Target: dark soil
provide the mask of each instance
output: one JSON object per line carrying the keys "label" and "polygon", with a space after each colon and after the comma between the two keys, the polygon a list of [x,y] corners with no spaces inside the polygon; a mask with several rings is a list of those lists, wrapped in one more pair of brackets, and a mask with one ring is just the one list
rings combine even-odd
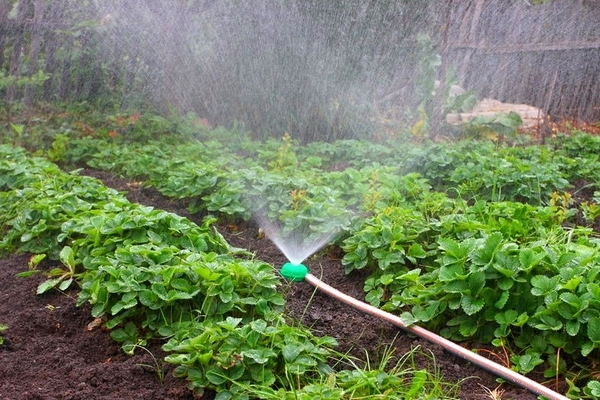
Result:
{"label": "dark soil", "polygon": [[[0,322],[10,327],[3,334],[5,342],[0,347],[0,399],[194,399],[184,380],[172,378],[172,366],[162,363],[157,367],[164,372],[164,383],[159,380],[153,358],[146,351],[137,351],[132,357],[123,353],[118,344],[112,342],[108,332],[88,324],[93,321],[88,307],[75,307],[76,289],[64,294],[58,291],[36,296],[37,285],[44,279],[42,275],[19,279],[14,275],[27,269],[28,255],[19,255],[0,261]],[[371,363],[376,363],[386,349],[393,349],[395,356],[400,357],[416,347],[433,357],[418,357],[416,362],[438,368],[445,381],[460,384],[460,399],[491,399],[489,391],[497,389],[504,392],[503,399],[536,399],[536,395],[508,383],[499,384],[495,376],[447,352],[441,347],[409,334],[387,323],[369,316],[314,290],[307,282],[283,285],[282,289],[287,298],[287,311],[290,317],[311,327],[316,334],[333,336],[340,342],[339,351],[351,354],[365,361],[367,353]],[[358,299],[364,299],[362,288],[365,277],[358,274],[346,277],[338,257],[323,251],[306,262],[313,274],[334,287]],[[218,229],[231,244],[255,252],[256,257],[277,267],[287,261],[269,240],[259,237],[257,228],[250,224],[240,225],[219,225]],[[200,216],[190,216],[184,204],[170,201],[155,191],[102,172],[87,170],[83,173],[99,177],[108,186],[127,192],[129,200],[173,212],[199,222]],[[159,343],[153,343],[147,348],[159,362],[164,356]]]}

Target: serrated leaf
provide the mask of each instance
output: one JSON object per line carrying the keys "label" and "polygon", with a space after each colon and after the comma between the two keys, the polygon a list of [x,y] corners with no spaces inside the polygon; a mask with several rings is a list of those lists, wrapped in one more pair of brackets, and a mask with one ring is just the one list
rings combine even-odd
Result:
{"label": "serrated leaf", "polygon": [[159,301],[159,297],[152,291],[148,289],[144,289],[138,293],[140,303],[143,305],[152,309],[156,309],[160,306]]}
{"label": "serrated leaf", "polygon": [[472,337],[476,333],[478,329],[478,325],[475,319],[473,319],[469,318],[469,319],[465,321],[459,325],[459,331],[462,336],[466,338]]}
{"label": "serrated leaf", "polygon": [[513,323],[517,319],[518,315],[518,312],[514,310],[508,310],[504,312],[496,314],[495,319],[495,321],[499,324],[505,324],[509,325]]}
{"label": "serrated leaf", "polygon": [[575,336],[579,333],[580,327],[581,325],[579,321],[575,320],[571,321],[567,321],[565,325],[565,327],[567,334],[571,336]]}
{"label": "serrated leaf", "polygon": [[548,277],[544,275],[536,275],[531,278],[531,284],[532,286],[531,293],[536,296],[545,296],[550,293],[556,291],[560,277],[561,276]]}
{"label": "serrated leaf", "polygon": [[418,258],[423,258],[427,256],[427,253],[419,243],[413,243],[409,248],[407,253],[409,257]]}
{"label": "serrated leaf", "polygon": [[442,238],[438,240],[439,248],[449,255],[457,259],[465,258],[468,254],[468,250],[461,246],[459,242],[455,240],[447,238]]}
{"label": "serrated leaf", "polygon": [[508,300],[510,295],[508,291],[506,290],[502,292],[499,299],[494,303],[494,306],[498,309],[503,309],[506,304]]}
{"label": "serrated leaf", "polygon": [[233,393],[227,390],[224,390],[220,392],[214,397],[214,400],[229,400],[233,398]]}
{"label": "serrated leaf", "polygon": [[474,298],[468,295],[463,295],[461,302],[461,306],[464,312],[468,315],[472,315],[478,312],[484,307],[485,303],[484,299],[480,298]]}
{"label": "serrated leaf", "polygon": [[514,326],[518,326],[519,327],[524,325],[529,319],[529,315],[525,312],[522,312],[517,319],[513,324]]}
{"label": "serrated leaf", "polygon": [[[272,350],[267,348],[261,349],[254,349],[241,352],[244,358],[250,358],[255,362],[259,364],[264,364],[268,362],[270,358],[275,357],[276,353]],[[295,362],[300,362],[302,357],[298,357]]]}
{"label": "serrated leaf", "polygon": [[301,352],[301,349],[299,345],[285,344],[282,349],[282,353],[286,362],[292,362],[298,357]]}
{"label": "serrated leaf", "polygon": [[384,292],[383,288],[379,287],[377,289],[369,291],[365,296],[365,300],[371,305],[375,307],[379,307],[381,304],[381,300],[383,296]]}
{"label": "serrated leaf", "polygon": [[239,318],[227,317],[225,321],[218,322],[218,325],[224,328],[229,331],[232,331],[242,322],[242,318]]}
{"label": "serrated leaf", "polygon": [[112,331],[111,330],[110,335],[112,339],[118,342],[122,342],[126,341],[130,339],[130,335],[123,329],[116,329]]}
{"label": "serrated leaf", "polygon": [[444,284],[444,291],[448,293],[464,293],[468,290],[469,286],[468,282],[467,281],[459,280],[455,280]]}
{"label": "serrated leaf", "polygon": [[188,292],[192,291],[193,286],[191,286],[188,280],[181,278],[176,278],[171,280],[170,284],[172,288],[182,291]]}
{"label": "serrated leaf", "polygon": [[409,326],[419,322],[418,318],[417,318],[410,313],[408,312],[403,312],[402,314],[401,312],[400,318],[404,324],[405,326]]}
{"label": "serrated leaf", "polygon": [[381,276],[379,280],[381,284],[386,285],[388,285],[394,281],[394,275],[392,274],[385,274]]}
{"label": "serrated leaf", "polygon": [[587,333],[588,337],[592,342],[596,344],[600,344],[600,318],[598,317],[592,317],[588,322],[587,329]]}
{"label": "serrated leaf", "polygon": [[417,281],[421,272],[421,269],[414,269],[410,271],[397,277],[398,280],[413,282]]}
{"label": "serrated leaf", "polygon": [[440,305],[439,301],[434,301],[425,307],[418,305],[412,308],[412,313],[419,321],[426,322],[433,318],[437,313],[437,311]]}
{"label": "serrated leaf", "polygon": [[519,261],[523,270],[527,271],[534,267],[542,261],[547,255],[543,253],[538,253],[534,252],[532,248],[525,248],[520,250],[519,255]]}
{"label": "serrated leaf", "polygon": [[153,292],[162,300],[165,301],[169,301],[169,296],[165,286],[161,283],[153,283],[151,287]]}
{"label": "serrated leaf", "polygon": [[509,278],[502,278],[496,281],[497,283],[498,288],[502,290],[507,291],[513,287],[515,281]]}
{"label": "serrated leaf", "polygon": [[214,366],[210,368],[206,372],[205,376],[211,384],[219,386],[220,385],[221,385],[227,381],[227,376],[225,375],[225,371],[219,367],[215,366]]}
{"label": "serrated leaf", "polygon": [[458,279],[464,279],[466,275],[463,267],[461,264],[455,263],[456,264],[443,265],[440,267],[438,277],[440,281],[445,282],[452,281]]}
{"label": "serrated leaf", "polygon": [[540,355],[536,353],[526,354],[519,356],[515,356],[511,357],[511,361],[518,365],[518,370],[522,373],[527,373],[532,371],[537,366],[543,363],[543,361],[540,356]]}
{"label": "serrated leaf", "polygon": [[581,346],[581,352],[582,356],[586,357],[594,350],[596,346],[592,342],[586,341]]}
{"label": "serrated leaf", "polygon": [[502,242],[503,238],[502,233],[493,233],[486,238],[484,242],[482,247],[474,251],[472,258],[474,264],[481,265],[486,265],[493,261],[495,254],[499,248]]}
{"label": "serrated leaf", "polygon": [[484,271],[480,271],[474,273],[470,275],[468,282],[469,282],[469,289],[472,296],[476,297],[484,287],[486,282],[486,276]]}

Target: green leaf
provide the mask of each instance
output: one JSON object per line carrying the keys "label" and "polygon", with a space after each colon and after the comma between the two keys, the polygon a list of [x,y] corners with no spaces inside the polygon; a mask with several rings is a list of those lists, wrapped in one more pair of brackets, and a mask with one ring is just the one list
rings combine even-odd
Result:
{"label": "green leaf", "polygon": [[427,252],[423,249],[422,245],[418,243],[413,243],[409,248],[407,254],[409,257],[416,258],[423,258],[427,256]]}
{"label": "green leaf", "polygon": [[411,313],[407,312],[403,312],[402,314],[401,312],[400,318],[404,324],[405,326],[409,326],[419,322],[419,319],[414,316]]}
{"label": "green leaf", "polygon": [[562,329],[563,323],[559,320],[550,315],[544,314],[539,314],[536,319],[532,317],[529,322],[530,325],[537,329],[544,331],[550,331],[548,330],[556,331]]}
{"label": "green leaf", "polygon": [[365,296],[365,300],[371,305],[375,307],[379,307],[384,294],[384,289],[380,287],[378,287],[374,290],[372,290],[368,292]]}
{"label": "green leaf", "polygon": [[253,331],[257,332],[260,334],[265,335],[266,333],[267,327],[268,325],[266,321],[261,319],[251,321],[250,325]]}
{"label": "green leaf", "polygon": [[588,321],[587,328],[587,334],[589,339],[595,344],[600,344],[600,317],[593,317]]}
{"label": "green leaf", "polygon": [[40,272],[39,270],[28,270],[30,271],[25,271],[15,274],[16,277],[25,278],[31,276]]}
{"label": "green leaf", "polygon": [[418,279],[421,272],[421,269],[417,268],[417,269],[410,270],[410,271],[401,275],[396,278],[398,280],[412,282],[417,282]]}
{"label": "green leaf", "polygon": [[421,305],[417,305],[412,309],[412,313],[419,321],[426,322],[430,320],[437,315],[437,312],[440,306],[440,301],[433,301],[425,307]]}
{"label": "green leaf", "polygon": [[600,382],[596,380],[592,380],[590,381],[589,381],[584,389],[584,393],[585,393],[593,398],[600,398]]}
{"label": "green leaf", "polygon": [[116,329],[112,331],[111,330],[110,335],[112,339],[118,342],[124,342],[130,339],[130,335],[123,329]]}
{"label": "green leaf", "polygon": [[462,245],[457,241],[452,239],[446,238],[442,238],[438,240],[439,248],[445,252],[446,254],[451,256],[455,259],[462,259],[468,257],[469,247]]}
{"label": "green leaf", "polygon": [[151,290],[148,289],[144,289],[138,293],[140,303],[143,305],[152,309],[156,309],[160,308],[161,302],[160,304],[158,295]]}
{"label": "green leaf", "polygon": [[518,316],[518,312],[514,310],[508,310],[504,312],[496,314],[495,319],[495,321],[499,324],[505,324],[509,325],[516,321]]}
{"label": "green leaf", "polygon": [[58,277],[60,278],[56,278],[47,280],[39,285],[37,289],[37,294],[42,294],[55,287],[63,280],[63,277]]}
{"label": "green leaf", "polygon": [[536,275],[531,278],[531,284],[532,286],[531,293],[536,296],[545,296],[552,292],[556,291],[558,287],[558,283],[560,279],[560,276],[548,277],[544,275]]}
{"label": "green leaf", "polygon": [[452,281],[458,279],[465,279],[466,275],[463,265],[456,263],[455,264],[443,265],[440,268],[438,277],[440,281],[445,282]]}
{"label": "green leaf", "polygon": [[223,369],[217,366],[212,366],[207,370],[205,375],[209,382],[214,385],[218,386],[221,385],[226,382],[228,378],[226,374],[226,370]]}
{"label": "green leaf", "polygon": [[218,325],[224,328],[229,331],[232,331],[242,322],[242,318],[239,318],[227,317],[225,321],[218,322]]}
{"label": "green leaf", "polygon": [[69,267],[72,271],[75,267],[75,258],[73,249],[69,246],[64,246],[66,247],[63,247],[59,254],[60,260],[65,266]]}
{"label": "green leaf", "polygon": [[292,362],[298,357],[302,350],[301,349],[299,345],[285,344],[282,349],[282,353],[286,362]]}
{"label": "green leaf", "polygon": [[484,287],[486,282],[486,276],[484,271],[480,271],[472,274],[469,278],[469,289],[472,296],[476,297]]}
{"label": "green leaf", "polygon": [[539,253],[534,252],[532,248],[525,248],[520,250],[519,255],[519,261],[523,270],[528,271],[540,263],[546,256],[546,254],[541,252]]}
{"label": "green leaf", "polygon": [[500,309],[504,308],[509,298],[510,293],[506,290],[502,292],[499,299],[494,303],[495,308]]}
{"label": "green leaf", "polygon": [[382,285],[388,285],[394,281],[394,277],[396,277],[392,274],[385,274],[381,276],[379,280]]}
{"label": "green leaf", "polygon": [[486,265],[492,262],[496,253],[500,246],[502,242],[503,238],[502,234],[497,232],[488,236],[485,240],[482,247],[476,250],[473,254],[472,259],[474,264],[481,265]]}
{"label": "green leaf", "polygon": [[166,287],[161,283],[153,283],[151,287],[153,292],[162,300],[165,301],[170,301],[169,296]]}
{"label": "green leaf", "polygon": [[123,310],[131,308],[138,304],[136,294],[134,293],[125,293],[121,299],[116,303],[112,306],[110,311],[112,315],[115,315]]}
{"label": "green leaf", "polygon": [[73,281],[73,278],[69,278],[61,282],[58,287],[60,291],[66,291],[69,287]]}
{"label": "green leaf", "polygon": [[574,320],[570,321],[567,321],[565,325],[565,329],[568,335],[572,336],[576,336],[579,332],[581,324],[578,320]]}
{"label": "green leaf", "polygon": [[529,353],[522,355],[518,356],[516,355],[511,357],[512,362],[517,365],[518,369],[521,373],[526,373],[530,372],[535,369],[535,367],[543,363],[543,359],[542,359],[540,354],[534,353]]}
{"label": "green leaf", "polygon": [[425,386],[428,381],[428,375],[427,371],[423,370],[418,370],[413,373],[410,389],[406,393],[405,391],[404,398],[407,399],[418,398],[420,394],[422,394],[425,390]]}
{"label": "green leaf", "polygon": [[464,312],[468,315],[472,315],[476,313],[481,310],[485,306],[485,302],[483,298],[474,298],[468,295],[463,295],[461,302],[461,306]]}
{"label": "green leaf", "polygon": [[[270,358],[276,357],[276,353],[272,350],[267,348],[262,349],[255,349],[244,351],[243,350],[242,355],[246,358],[250,358],[255,362],[259,364],[264,364],[268,362]],[[298,359],[295,360],[298,362]]]}

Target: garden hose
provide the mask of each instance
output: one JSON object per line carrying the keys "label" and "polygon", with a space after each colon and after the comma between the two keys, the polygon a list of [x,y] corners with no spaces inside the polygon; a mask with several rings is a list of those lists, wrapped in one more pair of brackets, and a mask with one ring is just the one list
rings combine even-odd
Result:
{"label": "garden hose", "polygon": [[302,264],[286,263],[280,270],[282,277],[295,282],[305,281],[326,294],[368,314],[387,321],[405,330],[431,342],[440,345],[446,350],[498,376],[529,390],[534,393],[552,400],[568,400],[568,398],[550,389],[545,386],[501,365],[460,346],[453,342],[423,328],[413,325],[408,326],[397,316],[374,307],[343,293],[327,284],[308,272],[308,268]]}

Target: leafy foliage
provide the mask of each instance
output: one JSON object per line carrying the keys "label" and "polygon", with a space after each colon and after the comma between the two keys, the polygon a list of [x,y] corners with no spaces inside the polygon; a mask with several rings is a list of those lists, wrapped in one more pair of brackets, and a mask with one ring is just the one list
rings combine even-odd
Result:
{"label": "leafy foliage", "polygon": [[[91,302],[94,315],[112,329],[112,336],[130,351],[156,337],[169,338],[170,359],[198,392],[205,386],[217,387],[224,397],[261,390],[281,396],[289,390],[301,397],[310,393],[344,393],[344,380],[352,381],[352,372],[340,374],[335,386],[302,381],[290,371],[296,351],[307,356],[303,377],[319,376],[327,371],[320,345],[329,348],[334,342],[320,342],[307,331],[290,329],[280,315],[283,301],[276,291],[278,282],[267,264],[246,259],[211,228],[213,217],[245,220],[258,211],[279,222],[285,234],[300,230],[309,237],[342,229],[336,243],[345,253],[341,261],[347,273],[363,269],[368,275],[364,287],[369,303],[398,314],[408,323],[420,323],[454,340],[476,340],[498,346],[517,371],[544,370],[547,377],[564,376],[573,393],[594,392],[593,376],[574,367],[598,353],[600,309],[597,281],[600,258],[597,251],[598,194],[581,203],[571,186],[575,184],[590,192],[597,188],[597,140],[582,134],[559,136],[546,146],[515,147],[482,141],[404,146],[391,140],[386,147],[355,140],[303,146],[289,136],[264,142],[233,141],[227,133],[224,142],[210,140],[205,131],[146,117],[117,116],[107,125],[66,130],[45,148],[53,160],[72,166],[90,165],[154,187],[171,198],[187,201],[190,210],[206,217],[201,227],[173,214],[129,203],[121,194],[104,187],[98,181],[63,172],[43,158],[30,157],[23,150],[6,145],[0,147],[0,206],[3,235],[0,247],[3,252],[26,251],[60,261],[40,290],[66,290],[74,281],[81,286],[79,302]],[[151,129],[177,129],[164,139],[135,140],[141,120]],[[208,331],[216,333],[208,344],[193,341]],[[251,348],[240,342],[244,335],[259,335]],[[269,389],[256,387],[264,377],[275,386]],[[295,348],[297,343],[311,343],[317,347]],[[272,346],[280,340],[293,346]]]}

